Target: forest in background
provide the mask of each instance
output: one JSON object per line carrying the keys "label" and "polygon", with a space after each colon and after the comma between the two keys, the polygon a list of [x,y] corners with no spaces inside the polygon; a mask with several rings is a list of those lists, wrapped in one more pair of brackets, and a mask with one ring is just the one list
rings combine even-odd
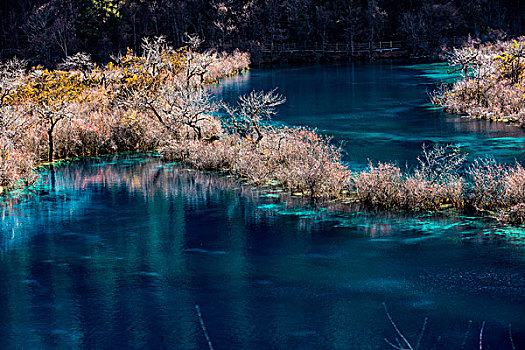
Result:
{"label": "forest in background", "polygon": [[507,35],[511,36],[523,34],[525,27],[525,2],[516,0],[262,0],[1,0],[0,5],[0,56],[5,59],[15,55],[32,59],[38,63],[51,64],[80,51],[89,52],[96,61],[107,61],[112,54],[125,51],[129,47],[139,52],[142,38],[163,35],[176,47],[184,46],[184,33],[194,33],[205,39],[204,46],[221,50],[236,48],[250,52],[254,61],[263,49],[275,47],[321,47],[336,43],[349,50],[353,44],[378,41],[401,40],[412,55],[434,53],[444,45],[451,45],[469,36],[482,39],[500,39]]}

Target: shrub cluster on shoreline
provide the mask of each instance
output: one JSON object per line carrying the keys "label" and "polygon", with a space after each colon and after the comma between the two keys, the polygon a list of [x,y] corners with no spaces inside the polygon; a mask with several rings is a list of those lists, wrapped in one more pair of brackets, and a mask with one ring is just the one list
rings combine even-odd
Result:
{"label": "shrub cluster on shoreline", "polygon": [[33,170],[38,163],[45,160],[51,162],[56,158],[81,157],[130,151],[160,151],[166,160],[174,160],[202,170],[211,170],[245,179],[254,184],[280,186],[293,193],[315,198],[356,200],[371,207],[423,211],[438,211],[450,207],[489,214],[505,221],[522,223],[525,216],[525,171],[521,165],[504,166],[489,160],[478,160],[469,167],[464,165],[465,157],[454,147],[436,147],[424,150],[417,167],[411,171],[403,171],[395,164],[370,164],[368,171],[352,172],[342,163],[342,149],[314,130],[295,127],[276,127],[269,121],[285,98],[275,91],[255,92],[240,97],[236,105],[227,105],[211,97],[203,86],[248,68],[249,58],[247,54],[236,52],[228,54],[211,51],[199,52],[200,39],[188,36],[188,46],[175,51],[160,37],[143,41],[142,56],[129,51],[104,67],[93,64],[87,55],[79,54],[68,58],[59,69],[51,71],[38,67],[26,70],[23,62],[14,60],[2,65],[0,93],[0,186],[11,186],[22,178],[28,184],[36,177]]}
{"label": "shrub cluster on shoreline", "polygon": [[214,51],[199,52],[200,40],[196,37],[188,37],[188,46],[175,51],[162,37],[143,41],[142,55],[137,55],[129,50],[126,54],[113,58],[113,62],[103,67],[94,65],[86,54],[78,54],[67,59],[58,70],[49,71],[38,67],[26,71],[21,61],[10,61],[2,71],[13,76],[1,87],[4,95],[1,118],[9,132],[2,135],[0,146],[9,148],[2,151],[2,186],[9,186],[22,178],[27,182],[31,181],[32,170],[38,162],[45,160],[51,162],[57,158],[79,157],[130,151],[160,150],[165,158],[184,162],[198,169],[214,170],[244,178],[255,184],[277,183],[293,192],[297,192],[314,197],[338,197],[347,185],[349,173],[341,161],[341,149],[330,144],[330,140],[306,128],[276,128],[267,123],[285,98],[273,91],[256,92],[240,97],[237,105],[229,106],[213,99],[203,86],[248,68],[249,56],[243,53],[221,54]]}
{"label": "shrub cluster on shoreline", "polygon": [[465,165],[465,156],[461,154],[457,148],[449,146],[445,147],[435,146],[431,149],[424,149],[419,159],[419,165],[412,171],[403,172],[397,164],[388,163],[370,164],[369,170],[354,175],[351,182],[358,200],[373,207],[426,211],[437,211],[449,208],[455,208],[466,212],[487,215],[504,222],[521,224],[525,222],[525,170],[521,164],[505,165],[497,163],[493,158],[476,159],[469,165]]}
{"label": "shrub cluster on shoreline", "polygon": [[114,57],[112,62],[102,67],[92,63],[89,56],[81,53],[69,57],[55,71],[39,67],[27,68],[27,62],[15,59],[0,64],[0,187],[11,187],[21,180],[28,184],[36,178],[33,170],[38,163],[59,158],[80,157],[131,151],[146,151],[155,149],[164,144],[171,135],[167,130],[194,126],[187,118],[187,110],[173,112],[171,119],[161,123],[142,102],[153,103],[172,96],[181,91],[183,81],[189,94],[199,91],[196,87],[206,83],[215,83],[220,79],[248,69],[250,55],[236,51],[229,53],[219,53],[215,51],[197,52],[198,38],[188,38],[188,46],[177,50],[171,48],[162,37],[144,41],[141,56],[130,50],[123,56]]}
{"label": "shrub cluster on shoreline", "polygon": [[499,121],[511,122],[523,127],[525,126],[525,88],[523,84],[525,77],[525,36],[512,41],[502,41],[495,43],[481,44],[470,41],[464,48],[454,49],[449,58],[449,63],[454,67],[452,71],[461,73],[462,79],[451,86],[437,93],[433,98],[433,102],[444,107],[447,112],[467,115],[473,117]]}
{"label": "shrub cluster on shoreline", "polygon": [[328,139],[311,130],[304,128],[287,128],[265,128],[260,131],[264,137],[258,143],[246,140],[235,134],[223,135],[220,140],[210,143],[193,140],[185,142],[176,140],[169,144],[161,150],[169,159],[185,162],[198,169],[218,171],[244,178],[257,185],[274,184],[282,187],[292,192],[312,197],[331,198],[340,197],[347,188],[351,173],[341,161],[341,149],[331,145]]}

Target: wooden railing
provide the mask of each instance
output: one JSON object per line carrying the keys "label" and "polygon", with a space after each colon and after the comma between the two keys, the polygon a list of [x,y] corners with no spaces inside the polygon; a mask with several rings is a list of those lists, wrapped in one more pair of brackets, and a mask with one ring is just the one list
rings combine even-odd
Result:
{"label": "wooden railing", "polygon": [[264,53],[282,53],[305,52],[334,53],[345,53],[354,54],[366,52],[376,52],[400,50],[404,48],[403,41],[378,41],[380,42],[355,43],[352,45],[349,43],[324,43],[326,44],[316,43],[308,45],[288,44],[282,44],[280,43],[261,47],[260,51]]}

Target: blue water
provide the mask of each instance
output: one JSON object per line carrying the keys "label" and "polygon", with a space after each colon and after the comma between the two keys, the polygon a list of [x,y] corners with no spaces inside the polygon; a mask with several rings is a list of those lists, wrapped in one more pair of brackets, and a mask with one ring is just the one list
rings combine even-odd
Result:
{"label": "blue water", "polygon": [[235,103],[238,96],[254,90],[269,90],[276,87],[287,99],[274,121],[290,125],[297,125],[314,127],[342,142],[346,151],[345,158],[353,167],[360,168],[365,167],[369,161],[392,161],[402,165],[414,165],[423,145],[438,144],[459,145],[471,159],[478,157],[493,157],[504,162],[525,161],[525,130],[504,123],[476,120],[449,115],[429,104],[429,93],[437,89],[441,83],[451,83],[455,77],[447,74],[448,65],[442,63],[409,65],[396,63],[381,62],[374,64],[359,63],[305,66],[300,67],[249,71],[243,75],[227,79],[221,84],[210,89],[228,103]]}
{"label": "blue water", "polygon": [[[256,189],[214,174],[196,172],[176,164],[163,164],[156,157],[139,155],[72,162],[42,174],[38,197],[22,191],[4,200],[0,210],[0,349],[208,349],[196,308],[197,304],[214,349],[390,349],[384,338],[394,343],[398,337],[383,307],[384,302],[397,326],[415,348],[424,320],[428,318],[420,349],[479,349],[480,330],[484,321],[483,349],[512,349],[510,333],[517,349],[525,347],[525,228],[505,227],[484,219],[452,215],[444,216],[373,213],[335,203],[312,204],[271,189]],[[290,75],[289,86],[279,86],[289,99],[277,121],[284,123],[313,125],[334,134],[354,131],[352,138],[363,145],[347,142],[345,159],[359,167],[369,159],[378,160],[413,161],[421,142],[432,134],[442,134],[444,138],[463,140],[471,153],[483,148],[503,160],[521,156],[520,145],[521,131],[499,124],[491,124],[448,116],[423,106],[426,95],[417,89],[432,85],[441,70],[433,66],[360,65],[352,66],[317,66],[308,68],[319,78],[326,74],[335,79],[352,72],[364,80],[368,68],[379,80],[399,78],[396,85],[406,86],[404,91],[388,92],[387,87],[376,92],[377,97],[396,93],[397,102],[385,102],[384,106],[399,105],[399,111],[387,111],[377,107],[377,123],[359,121],[359,115],[348,103],[350,120],[338,119],[330,112],[316,116],[324,107],[344,110],[325,101],[313,106],[317,94],[329,100],[345,93],[343,89],[329,92],[331,84],[315,84],[309,89],[298,81],[300,74],[311,80],[304,67],[254,72],[227,81],[225,87],[217,87],[225,98],[257,86],[269,88]],[[290,87],[305,91],[304,110],[300,113],[289,107],[301,94]],[[368,139],[372,129],[388,135],[382,146]],[[374,83],[369,80],[367,89],[354,89],[362,103]],[[413,135],[414,147],[406,145],[410,127],[421,130]],[[502,148],[494,148],[495,134],[509,142]],[[425,116],[427,125],[416,124]]]}

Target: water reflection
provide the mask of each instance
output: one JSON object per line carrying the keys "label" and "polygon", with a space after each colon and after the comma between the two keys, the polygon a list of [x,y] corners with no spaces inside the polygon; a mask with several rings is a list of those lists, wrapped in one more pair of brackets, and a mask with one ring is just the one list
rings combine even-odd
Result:
{"label": "water reflection", "polygon": [[[281,196],[275,189],[257,190],[223,177],[189,170],[175,164],[164,164],[152,157],[125,157],[77,162],[57,169],[55,189],[44,181],[41,185],[49,194],[30,198],[20,196],[2,208],[0,264],[0,348],[190,349],[207,347],[194,308],[198,303],[216,349],[316,348],[372,349],[385,347],[383,338],[396,336],[381,306],[384,301],[407,336],[416,335],[425,315],[430,318],[424,344],[431,345],[442,335],[441,349],[458,349],[471,319],[475,328],[487,321],[486,346],[497,349],[508,341],[508,323],[512,323],[515,344],[525,344],[525,277],[523,247],[506,242],[523,240],[496,233],[507,228],[488,225],[474,218],[394,215],[385,213],[371,213],[333,203],[307,204],[304,199]],[[477,344],[475,330],[466,344]]]}

